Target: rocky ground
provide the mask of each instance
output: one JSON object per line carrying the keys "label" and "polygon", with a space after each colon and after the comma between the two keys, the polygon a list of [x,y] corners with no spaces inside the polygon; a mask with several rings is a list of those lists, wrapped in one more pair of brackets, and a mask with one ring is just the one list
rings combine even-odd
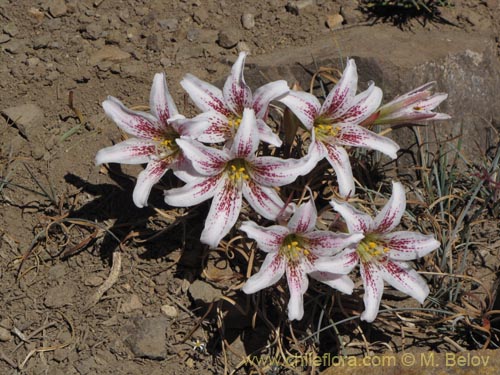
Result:
{"label": "rocky ground", "polygon": [[[121,140],[122,134],[104,115],[100,103],[111,94],[130,106],[147,105],[153,73],[165,71],[170,89],[182,113],[195,114],[178,82],[188,71],[207,81],[221,83],[239,51],[249,51],[247,80],[253,88],[270,79],[283,78],[307,88],[311,77],[306,68],[325,66],[337,68],[346,56],[358,57],[362,84],[373,78],[389,98],[433,79],[451,96],[444,109],[455,118],[454,127],[445,124],[435,132],[443,138],[465,133],[467,155],[473,162],[478,149],[485,150],[495,142],[500,121],[497,96],[499,87],[498,53],[500,8],[496,0],[478,1],[456,0],[435,19],[416,18],[395,26],[392,18],[368,15],[358,10],[358,1],[288,0],[233,1],[49,0],[0,0],[0,317],[0,373],[5,374],[222,374],[225,369],[236,369],[244,356],[265,346],[269,338],[265,326],[253,327],[252,317],[232,305],[248,306],[248,300],[232,288],[245,279],[246,270],[237,262],[227,267],[238,254],[208,253],[196,240],[204,210],[180,212],[164,206],[160,187],[152,193],[150,208],[136,209],[130,197],[139,166],[100,168],[93,163],[96,151]],[[288,372],[268,367],[263,373],[275,374]],[[256,371],[253,366],[242,366],[240,373]],[[306,336],[311,329],[300,325],[300,334]],[[114,257],[121,241],[121,258]],[[167,177],[163,185],[171,184],[172,177]]]}

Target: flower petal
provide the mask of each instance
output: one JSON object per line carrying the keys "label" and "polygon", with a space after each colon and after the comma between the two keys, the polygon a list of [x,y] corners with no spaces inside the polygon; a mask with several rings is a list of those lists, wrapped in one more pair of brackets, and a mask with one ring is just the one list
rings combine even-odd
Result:
{"label": "flower petal", "polygon": [[256,241],[259,247],[262,251],[269,252],[277,252],[282,244],[285,237],[290,233],[289,229],[283,226],[279,225],[274,225],[269,227],[265,227],[259,226],[252,221],[246,221],[242,223],[239,229],[244,232],[245,232],[248,237]]}
{"label": "flower petal", "polygon": [[272,188],[261,186],[252,181],[247,182],[242,184],[242,189],[243,195],[252,208],[259,214],[265,218],[271,220],[275,220],[279,214],[281,214],[285,209],[285,204],[281,199],[276,191]]}
{"label": "flower petal", "polygon": [[221,90],[214,86],[206,82],[199,79],[191,74],[187,74],[180,83],[181,85],[188,94],[196,106],[203,112],[210,111],[214,111],[227,116],[231,115],[231,112],[225,104],[223,95]]}
{"label": "flower petal", "polygon": [[356,244],[364,238],[364,235],[360,233],[349,234],[343,233],[339,233],[328,231],[314,231],[312,232],[303,234],[302,237],[306,240],[308,249],[316,255],[320,257],[326,257],[333,256],[342,250],[348,247],[354,247],[352,245]]}
{"label": "flower petal", "polygon": [[259,134],[259,139],[274,146],[279,147],[282,145],[282,141],[277,134],[275,134],[271,128],[262,120],[257,118],[257,126]]}
{"label": "flower petal", "polygon": [[269,156],[264,156],[251,159],[251,166],[248,171],[251,177],[258,183],[267,186],[281,186],[289,184],[294,181],[300,175],[304,175],[310,172],[317,162],[306,156],[299,159],[285,159]]}
{"label": "flower petal", "polygon": [[316,224],[317,215],[317,211],[313,200],[312,199],[307,202],[299,206],[289,221],[287,227],[293,232],[298,233],[302,233],[311,232],[314,228]]}
{"label": "flower petal", "polygon": [[353,281],[346,275],[342,275],[326,272],[321,272],[317,271],[315,272],[309,273],[309,276],[323,283],[348,295],[352,294],[353,289],[354,285]]}
{"label": "flower petal", "polygon": [[283,275],[285,271],[285,262],[283,258],[276,253],[269,253],[266,257],[258,273],[255,274],[250,277],[245,284],[242,289],[244,293],[249,294],[255,293],[276,283]]}
{"label": "flower petal", "polygon": [[231,149],[231,154],[236,158],[246,158],[254,155],[257,150],[259,142],[255,114],[254,110],[246,107],[243,112],[243,116],[241,122],[232,142]]}
{"label": "flower petal", "polygon": [[255,111],[257,119],[265,119],[267,115],[269,103],[274,100],[277,100],[282,97],[288,94],[290,90],[286,81],[284,80],[277,80],[279,81],[270,82],[258,88],[255,92],[253,98],[253,108]]}
{"label": "flower petal", "polygon": [[341,127],[340,133],[337,139],[338,144],[359,147],[363,147],[369,149],[376,150],[385,154],[394,159],[397,158],[397,152],[400,148],[398,144],[387,137],[381,136],[360,126],[351,124],[349,125],[345,125]]}
{"label": "flower petal", "polygon": [[356,209],[346,202],[332,200],[330,203],[334,209],[336,211],[343,217],[348,227],[350,233],[366,233],[370,232],[373,226],[373,222],[372,218],[368,215]]}
{"label": "flower petal", "polygon": [[141,164],[146,163],[151,159],[151,156],[156,154],[156,147],[154,143],[148,140],[134,138],[130,138],[113,146],[107,147],[100,150],[97,152],[95,161],[97,165],[105,163]]}
{"label": "flower petal", "polygon": [[401,261],[411,260],[420,258],[428,254],[440,246],[440,242],[435,239],[432,235],[424,235],[424,234],[407,231],[400,231],[396,232],[388,233],[380,236],[380,240],[383,242],[384,246],[390,249],[388,256],[391,259]]}
{"label": "flower petal", "polygon": [[195,139],[205,132],[210,125],[210,120],[212,113],[206,112],[191,119],[181,118],[174,119],[169,121],[169,125],[181,136],[189,137]]}
{"label": "flower petal", "polygon": [[339,192],[342,197],[352,196],[355,192],[355,185],[348,153],[343,147],[336,146],[332,144],[318,142],[323,145],[326,157],[336,174],[339,188]]}
{"label": "flower petal", "polygon": [[357,88],[358,76],[355,61],[352,59],[348,59],[347,65],[343,73],[341,78],[330,92],[324,102],[321,108],[321,115],[324,115],[329,118],[333,118],[340,114],[345,113],[351,104],[354,97],[355,97]]}
{"label": "flower petal", "polygon": [[289,320],[301,320],[304,314],[303,296],[307,290],[309,282],[305,271],[301,265],[293,266],[290,263],[286,269],[286,273],[290,295],[288,306],[288,316]]}
{"label": "flower petal", "polygon": [[338,274],[347,274],[352,271],[355,266],[359,263],[359,257],[355,249],[348,248],[336,255],[332,257],[333,256],[320,257],[314,261],[314,266],[316,270],[324,272],[328,272]]}
{"label": "flower petal", "polygon": [[374,321],[378,313],[381,299],[383,294],[384,284],[381,271],[378,266],[374,263],[360,262],[360,269],[365,291],[363,298],[365,307],[365,311],[361,314],[360,319],[364,321],[370,322]]}
{"label": "flower petal", "polygon": [[197,141],[186,138],[176,139],[177,143],[182,150],[185,156],[192,164],[195,171],[205,176],[213,176],[220,173],[225,167],[227,162],[230,158],[224,150],[220,150],[202,145],[202,144]]}
{"label": "flower petal", "polygon": [[252,93],[250,89],[246,84],[244,78],[244,68],[247,52],[240,52],[238,58],[232,67],[230,76],[226,80],[223,90],[223,95],[226,105],[234,114],[239,115],[243,112],[243,109],[252,107]]}
{"label": "flower petal", "polygon": [[405,262],[397,262],[389,260],[383,263],[382,263],[380,268],[383,279],[396,289],[414,298],[422,304],[429,294],[429,288],[426,281],[413,269]]}
{"label": "flower petal", "polygon": [[151,160],[148,164],[145,170],[142,171],[138,176],[136,184],[133,193],[133,200],[135,205],[140,208],[147,206],[147,202],[153,185],[157,183],[163,176],[169,168],[169,163],[163,160]]}
{"label": "flower petal", "polygon": [[242,204],[242,193],[228,178],[223,179],[224,183],[219,185],[216,189],[210,209],[205,222],[205,226],[200,237],[200,242],[207,244],[211,248],[216,248],[223,237],[227,235],[238,219]]}
{"label": "flower petal", "polygon": [[404,187],[400,182],[393,182],[392,185],[393,188],[391,197],[384,207],[374,219],[374,231],[381,233],[386,233],[392,231],[399,223],[406,207],[406,199]]}
{"label": "flower petal", "polygon": [[164,192],[164,198],[166,203],[171,206],[178,207],[189,207],[200,203],[213,197],[217,188],[223,182],[222,175],[217,175],[219,176],[198,178],[194,179],[182,187],[168,190]]}
{"label": "flower petal", "polygon": [[164,126],[152,115],[148,113],[139,111],[133,111],[127,108],[117,99],[111,96],[109,96],[102,104],[104,110],[107,116],[111,118],[122,130],[129,134],[142,139],[152,139],[156,137],[161,137],[164,131]]}
{"label": "flower petal", "polygon": [[379,107],[382,100],[382,90],[373,84],[371,84],[368,89],[354,97],[349,104],[350,104],[345,112],[337,112],[336,116],[331,119],[336,123],[353,124],[358,124],[373,114]]}
{"label": "flower petal", "polygon": [[319,116],[320,110],[320,104],[318,100],[315,96],[305,92],[299,91],[291,90],[288,95],[280,99],[279,101],[285,104],[299,119],[304,125],[307,129],[311,129],[313,127],[315,119]]}
{"label": "flower petal", "polygon": [[206,119],[208,125],[204,132],[197,137],[200,142],[209,143],[218,143],[223,142],[230,138],[232,130],[228,122],[228,118],[224,115],[217,112],[210,111],[199,115],[201,119]]}
{"label": "flower petal", "polygon": [[167,125],[167,120],[179,114],[177,108],[173,99],[169,92],[167,85],[166,79],[164,73],[157,73],[154,77],[150,95],[150,110],[153,115],[165,126]]}

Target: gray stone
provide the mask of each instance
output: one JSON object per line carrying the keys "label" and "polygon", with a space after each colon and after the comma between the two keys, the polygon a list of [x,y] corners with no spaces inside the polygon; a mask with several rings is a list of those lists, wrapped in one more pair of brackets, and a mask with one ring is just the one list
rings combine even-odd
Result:
{"label": "gray stone", "polygon": [[174,31],[178,30],[179,24],[178,25],[178,20],[175,18],[171,18],[167,19],[163,19],[158,21],[158,23],[160,27],[169,31]]}
{"label": "gray stone", "polygon": [[19,32],[19,30],[15,24],[13,23],[7,23],[9,24],[5,25],[3,29],[4,33],[5,33],[12,37],[16,36]]}
{"label": "gray stone", "polygon": [[243,41],[239,41],[241,42],[238,42],[237,47],[238,52],[246,52],[250,53],[251,51],[249,44]]}
{"label": "gray stone", "polygon": [[136,294],[132,294],[127,301],[122,304],[121,307],[121,312],[126,313],[126,314],[131,312],[135,310],[139,310],[143,308],[143,305],[138,295]]}
{"label": "gray stone", "polygon": [[193,300],[197,301],[201,301],[205,303],[211,303],[218,300],[222,297],[222,292],[218,289],[215,288],[211,285],[201,280],[196,280],[190,285],[188,290]]}
{"label": "gray stone", "polygon": [[[462,134],[462,154],[470,160],[477,160],[478,148],[485,150],[497,143],[492,127],[500,128],[500,107],[498,103],[498,89],[500,85],[500,64],[496,55],[495,40],[484,35],[467,33],[462,30],[454,30],[444,31],[429,44],[426,34],[403,34],[396,30],[384,29],[384,32],[377,32],[379,26],[375,25],[369,41],[363,36],[366,31],[360,29],[336,30],[336,42],[344,46],[343,55],[355,58],[360,79],[359,90],[365,89],[369,80],[373,80],[384,92],[384,103],[427,82],[437,81],[436,91],[449,93],[448,99],[437,110],[451,115],[452,119],[448,121],[430,122],[431,130],[422,132],[423,140],[432,147],[436,147],[445,141]],[[256,57],[249,60],[257,66],[245,73],[246,80],[258,86],[266,82],[262,76],[272,79],[286,79],[291,85],[297,80],[302,87],[309,87],[311,77],[296,63],[300,63],[315,71],[314,65],[310,56],[322,56],[322,59],[316,59],[317,66],[331,66],[342,70],[335,46],[329,37],[318,38],[312,45],[279,51]],[[413,135],[404,129],[397,129],[390,134],[403,148],[413,141]]]}
{"label": "gray stone", "polygon": [[5,34],[0,34],[0,44],[6,43],[7,42],[11,39],[9,35]]}
{"label": "gray stone", "polygon": [[97,65],[100,61],[107,61],[118,62],[126,60],[130,58],[130,54],[122,50],[118,47],[113,45],[107,45],[99,50],[91,54],[89,60],[89,64],[93,66]]}
{"label": "gray stone", "polygon": [[148,36],[146,42],[146,48],[150,50],[155,52],[159,52],[161,49],[159,38],[157,34],[152,34]]}
{"label": "gray stone", "polygon": [[101,25],[97,23],[92,23],[86,26],[84,31],[82,34],[83,38],[92,40],[96,40],[100,38],[102,36],[103,30]]}
{"label": "gray stone", "polygon": [[249,30],[255,27],[255,22],[254,15],[250,13],[244,13],[241,18],[241,22],[243,27],[248,30]]}
{"label": "gray stone", "polygon": [[32,45],[35,50],[45,48],[47,48],[49,44],[52,40],[51,36],[48,34],[43,34],[33,38],[33,40]]}
{"label": "gray stone", "polygon": [[10,41],[4,44],[3,47],[4,50],[12,54],[17,54],[21,53],[24,47],[24,42],[20,40],[10,40]]}
{"label": "gray stone", "polygon": [[300,0],[296,1],[291,1],[287,3],[286,8],[287,11],[295,15],[299,15],[302,12],[307,8],[310,7],[315,4],[315,0]]}
{"label": "gray stone", "polygon": [[62,16],[66,14],[68,10],[68,9],[64,0],[49,0],[48,5],[50,15],[57,18]]}
{"label": "gray stone", "polygon": [[208,10],[207,7],[201,7],[197,9],[196,10],[193,14],[193,19],[197,24],[202,25],[208,20],[209,16]]}
{"label": "gray stone", "polygon": [[218,39],[217,41],[220,46],[224,48],[229,49],[235,47],[240,40],[240,36],[238,31],[234,29],[224,29],[226,30],[221,30],[218,35]]}
{"label": "gray stone", "polygon": [[192,29],[188,30],[186,37],[188,41],[192,42],[196,41],[199,37],[200,33],[200,30],[198,29]]}
{"label": "gray stone", "polygon": [[2,327],[0,327],[0,341],[3,342],[10,341],[12,338],[12,334],[6,329]]}
{"label": "gray stone", "polygon": [[165,317],[153,317],[151,318],[142,318],[135,320],[134,327],[131,327],[128,331],[129,336],[125,339],[125,343],[136,357],[153,359],[154,360],[164,360],[167,354],[166,349],[167,340],[166,339],[166,330],[168,326],[168,319]]}
{"label": "gray stone", "polygon": [[23,137],[32,141],[38,132],[39,134],[44,115],[42,109],[36,105],[31,103],[29,103],[13,107],[10,107],[1,111],[2,115],[6,117],[19,131]]}
{"label": "gray stone", "polygon": [[50,288],[47,292],[44,301],[44,305],[49,308],[60,308],[67,305],[71,304],[75,293],[75,288],[71,287],[67,283],[63,286],[61,285],[54,287]]}

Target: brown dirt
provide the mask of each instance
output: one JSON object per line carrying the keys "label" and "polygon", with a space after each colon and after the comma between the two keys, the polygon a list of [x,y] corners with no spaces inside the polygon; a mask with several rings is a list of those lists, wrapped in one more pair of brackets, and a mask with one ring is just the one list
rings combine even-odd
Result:
{"label": "brown dirt", "polygon": [[[32,102],[42,111],[24,128],[0,117],[0,178],[8,184],[0,182],[0,334],[0,374],[14,374],[16,367],[27,374],[222,374],[226,365],[234,369],[243,355],[266,345],[266,328],[247,329],[243,341],[241,332],[251,326],[250,317],[244,317],[228,302],[194,301],[197,292],[204,297],[221,289],[244,307],[248,300],[231,289],[245,278],[246,271],[236,260],[228,272],[225,263],[234,259],[221,252],[209,253],[197,243],[207,205],[186,214],[163,207],[160,186],[151,196],[152,206],[162,209],[136,209],[131,200],[134,178],[141,167],[113,166],[110,171],[93,165],[97,150],[120,141],[121,133],[103,114],[101,103],[108,94],[120,98],[129,106],[147,104],[152,76],[164,70],[172,93],[182,112],[193,113],[178,82],[187,71],[211,82],[218,82],[226,76],[239,48],[250,49],[252,56],[261,56],[278,51],[284,57],[291,49],[310,45],[316,38],[335,33],[325,25],[328,16],[342,11],[348,23],[343,27],[362,28],[368,36],[371,31],[364,14],[354,10],[356,1],[318,1],[295,14],[286,8],[287,0],[245,1],[235,6],[233,1],[143,1],[139,0],[31,1],[0,0],[0,111]],[[430,41],[444,29],[464,28],[472,33],[489,31],[492,39],[498,36],[498,3],[491,1],[455,1],[456,7],[443,10],[443,16],[453,23],[411,21],[400,29],[401,33],[427,33]],[[89,305],[92,297],[109,275],[119,240],[123,242],[119,277],[97,304]],[[245,41],[237,47],[223,48],[217,41],[221,30],[231,39]],[[216,310],[225,317],[224,334],[232,351],[221,352],[221,316],[213,315]],[[139,347],[145,334],[146,346],[161,346],[147,352],[155,359],[143,359]],[[246,30],[240,19],[247,12],[254,16],[255,26]],[[113,62],[98,52],[112,47]],[[205,344],[207,349],[194,350],[196,339]],[[378,32],[395,29],[388,20]],[[167,175],[162,185],[169,186],[175,180]],[[301,326],[299,332],[309,334],[313,328]],[[68,106],[70,91],[76,111]],[[206,280],[195,288],[195,280]]]}

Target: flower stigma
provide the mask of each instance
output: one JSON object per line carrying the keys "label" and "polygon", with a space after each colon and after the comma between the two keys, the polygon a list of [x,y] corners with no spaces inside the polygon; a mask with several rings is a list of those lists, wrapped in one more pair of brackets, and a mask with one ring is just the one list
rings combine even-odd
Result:
{"label": "flower stigma", "polygon": [[293,263],[297,263],[300,259],[300,258],[304,257],[308,258],[311,254],[310,250],[303,246],[301,239],[294,234],[290,234],[284,239],[279,251],[280,255],[286,258],[289,262]]}
{"label": "flower stigma", "polygon": [[384,244],[377,241],[377,239],[373,236],[368,235],[359,243],[356,251],[360,257],[363,261],[368,262],[373,260],[377,260],[390,251],[388,247],[384,246]]}
{"label": "flower stigma", "polygon": [[337,126],[327,122],[321,118],[316,120],[314,125],[316,133],[316,135],[319,139],[330,138],[334,138],[338,137],[339,134],[341,129],[340,126]]}
{"label": "flower stigma", "polygon": [[227,171],[229,175],[229,177],[233,182],[237,183],[243,180],[247,181],[251,178],[250,177],[247,171],[245,161],[241,159],[236,159],[232,161],[231,161],[226,168]]}
{"label": "flower stigma", "polygon": [[156,143],[157,156],[161,159],[165,159],[169,157],[178,152],[179,148],[175,140],[175,139],[179,138],[179,134],[171,133],[170,134],[166,134],[162,137],[154,137],[153,139]]}

